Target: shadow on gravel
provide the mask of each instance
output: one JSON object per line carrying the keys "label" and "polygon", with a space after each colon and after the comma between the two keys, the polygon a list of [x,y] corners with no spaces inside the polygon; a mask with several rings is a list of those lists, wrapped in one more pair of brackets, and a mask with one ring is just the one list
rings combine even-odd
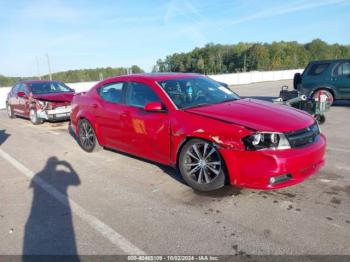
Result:
{"label": "shadow on gravel", "polygon": [[338,100],[334,102],[332,106],[333,107],[350,107],[350,100]]}
{"label": "shadow on gravel", "polygon": [[32,179],[30,186],[33,190],[33,197],[31,211],[25,226],[23,246],[23,261],[36,261],[36,257],[27,255],[73,255],[72,257],[69,257],[69,261],[79,261],[79,257],[74,255],[77,255],[77,250],[71,210],[67,191],[69,186],[77,186],[81,183],[78,175],[73,168],[68,162],[59,160],[55,157],[50,157],[42,171],[38,172]]}
{"label": "shadow on gravel", "polygon": [[0,130],[0,146],[7,140],[10,135],[11,134],[7,134],[6,131],[7,130]]}
{"label": "shadow on gravel", "polygon": [[193,191],[196,195],[210,197],[217,198],[221,198],[231,196],[237,196],[241,194],[242,193],[242,189],[240,188],[234,187],[230,185],[226,185],[226,186],[217,190],[206,192],[199,191],[193,190]]}

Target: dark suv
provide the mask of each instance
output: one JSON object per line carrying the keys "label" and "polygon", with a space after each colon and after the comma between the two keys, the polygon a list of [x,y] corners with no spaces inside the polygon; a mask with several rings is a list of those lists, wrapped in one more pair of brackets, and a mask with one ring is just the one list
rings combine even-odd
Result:
{"label": "dark suv", "polygon": [[327,101],[332,104],[334,100],[341,99],[350,99],[350,59],[343,59],[341,60],[330,60],[316,61],[310,62],[303,72],[302,74],[297,73],[294,77],[294,88],[309,97],[318,98],[321,91],[328,97]]}

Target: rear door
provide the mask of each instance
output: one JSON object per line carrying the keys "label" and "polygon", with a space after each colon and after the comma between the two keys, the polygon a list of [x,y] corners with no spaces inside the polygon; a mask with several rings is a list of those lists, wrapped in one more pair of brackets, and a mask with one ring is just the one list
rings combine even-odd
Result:
{"label": "rear door", "polygon": [[339,98],[346,99],[350,99],[350,61],[344,61],[346,62],[342,62],[338,63],[336,67],[334,68],[332,77],[332,81],[338,94],[339,94]]}
{"label": "rear door", "polygon": [[124,91],[125,82],[115,82],[113,83],[109,83],[102,86],[97,89],[98,95],[96,99],[96,103],[92,105],[93,107],[94,114],[96,118],[96,122],[105,142],[105,146],[121,150],[125,150],[125,144],[126,142],[123,138],[121,118],[122,111],[123,113],[126,107],[123,103]]}

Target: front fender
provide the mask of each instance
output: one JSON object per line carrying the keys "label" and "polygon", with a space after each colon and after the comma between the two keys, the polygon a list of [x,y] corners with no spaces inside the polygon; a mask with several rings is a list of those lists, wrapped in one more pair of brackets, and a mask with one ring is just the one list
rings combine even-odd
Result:
{"label": "front fender", "polygon": [[170,160],[173,165],[177,164],[179,154],[183,146],[188,140],[196,138],[205,140],[214,143],[219,149],[223,148],[231,150],[244,150],[244,145],[240,139],[252,133],[252,131],[247,129],[244,127],[222,122],[222,121],[215,120],[204,117],[192,115],[188,118],[184,116],[180,118],[182,122],[176,121],[171,127],[171,158]]}

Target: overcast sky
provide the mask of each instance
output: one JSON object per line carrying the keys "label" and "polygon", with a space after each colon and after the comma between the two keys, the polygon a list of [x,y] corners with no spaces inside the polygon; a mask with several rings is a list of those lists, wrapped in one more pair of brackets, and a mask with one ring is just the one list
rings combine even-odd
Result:
{"label": "overcast sky", "polygon": [[350,0],[291,0],[287,1],[267,0],[256,1],[250,0],[207,1],[203,0],[152,0],[97,1],[73,0],[61,1],[57,0],[35,1],[0,0],[0,74],[10,76],[32,76],[37,74],[36,60],[38,56],[41,73],[47,75],[46,52],[51,56],[52,71],[57,72],[72,69],[92,68],[109,66],[116,67],[137,64],[147,71],[151,70],[157,59],[176,52],[185,52],[204,45],[209,42],[228,44],[240,42],[265,42],[294,40],[304,43],[316,38],[320,38],[330,43],[350,44]]}

